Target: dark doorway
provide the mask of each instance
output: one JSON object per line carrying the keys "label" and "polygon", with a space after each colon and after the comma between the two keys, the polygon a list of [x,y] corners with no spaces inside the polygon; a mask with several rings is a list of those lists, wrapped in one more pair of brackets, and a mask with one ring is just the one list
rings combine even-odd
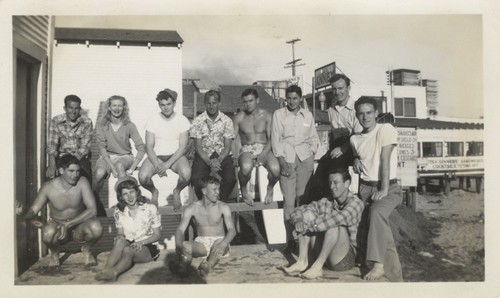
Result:
{"label": "dark doorway", "polygon": [[[17,51],[17,55],[15,69],[15,110],[14,141],[15,175],[15,198],[23,204],[27,208],[31,205],[36,195],[38,187],[37,182],[37,86],[39,73],[41,62],[20,51]],[[38,260],[39,251],[38,236],[37,229],[23,221],[17,219],[16,224],[16,249],[18,269],[16,273],[20,274],[26,270]]]}

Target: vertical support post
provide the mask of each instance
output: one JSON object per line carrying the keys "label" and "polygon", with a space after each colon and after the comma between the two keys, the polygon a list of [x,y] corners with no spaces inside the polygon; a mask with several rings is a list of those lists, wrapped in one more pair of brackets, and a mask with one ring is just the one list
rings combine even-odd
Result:
{"label": "vertical support post", "polygon": [[483,177],[476,177],[476,193],[480,194],[482,193],[482,189]]}
{"label": "vertical support post", "polygon": [[447,175],[445,175],[444,180],[444,192],[447,197],[450,193],[451,186],[450,177]]}
{"label": "vertical support post", "polygon": [[459,177],[459,189],[464,189],[464,177]]}

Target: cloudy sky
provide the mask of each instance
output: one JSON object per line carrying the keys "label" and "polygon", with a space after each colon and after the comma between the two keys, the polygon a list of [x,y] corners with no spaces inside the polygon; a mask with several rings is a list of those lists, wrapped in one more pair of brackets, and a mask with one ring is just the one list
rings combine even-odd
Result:
{"label": "cloudy sky", "polygon": [[285,79],[291,76],[291,68],[283,68],[292,58],[292,47],[286,41],[298,38],[302,41],[295,43],[295,57],[300,58],[305,65],[296,68],[297,75],[303,75],[306,92],[311,92],[311,80],[315,69],[335,61],[339,69],[351,78],[358,93],[362,93],[363,86],[385,85],[386,79],[385,71],[390,67],[420,70],[422,78],[439,80],[439,115],[450,117],[478,118],[483,115],[482,74],[482,31],[480,15],[341,15],[277,16],[263,15],[229,16],[225,15],[215,16],[166,16],[56,16],[55,25],[59,27],[80,27],[177,30],[184,40],[183,49],[183,78],[212,79],[221,84],[250,84],[258,80],[272,80]]}

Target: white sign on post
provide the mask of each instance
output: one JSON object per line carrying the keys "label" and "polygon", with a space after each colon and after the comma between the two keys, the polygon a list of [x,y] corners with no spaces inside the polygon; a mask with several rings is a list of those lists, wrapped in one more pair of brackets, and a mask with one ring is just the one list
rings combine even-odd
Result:
{"label": "white sign on post", "polygon": [[418,150],[417,133],[415,128],[406,128],[401,127],[397,128],[398,134],[398,144],[397,148],[398,166],[398,180],[399,178],[402,186],[417,186],[417,164]]}

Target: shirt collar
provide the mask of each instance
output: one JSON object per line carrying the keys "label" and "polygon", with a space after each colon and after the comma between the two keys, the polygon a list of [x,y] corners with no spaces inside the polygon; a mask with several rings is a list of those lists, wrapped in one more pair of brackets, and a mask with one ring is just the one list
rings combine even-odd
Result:
{"label": "shirt collar", "polygon": [[[304,109],[301,107],[299,107],[299,109],[297,113],[298,115],[299,113],[304,117],[305,115],[305,109]],[[284,107],[286,114],[287,115],[292,114],[294,113],[290,111],[290,109],[289,111],[287,107]]]}
{"label": "shirt collar", "polygon": [[[350,110],[354,110],[354,102],[352,98],[350,97],[349,97],[347,102],[345,106],[344,107]],[[334,105],[334,108],[338,107],[336,106],[338,105]]]}
{"label": "shirt collar", "polygon": [[66,114],[64,113],[65,114],[61,114],[55,117],[55,119],[57,123],[64,123],[77,124],[83,122],[85,122],[87,118],[84,115],[80,114],[80,115],[76,120],[75,122],[72,122],[68,120]]}
{"label": "shirt collar", "polygon": [[[222,116],[222,112],[219,110],[218,114],[216,118],[213,122],[217,122],[217,121],[221,120]],[[205,121],[206,120],[212,121],[212,120],[208,115],[208,114],[205,110],[202,115],[203,115]]]}

